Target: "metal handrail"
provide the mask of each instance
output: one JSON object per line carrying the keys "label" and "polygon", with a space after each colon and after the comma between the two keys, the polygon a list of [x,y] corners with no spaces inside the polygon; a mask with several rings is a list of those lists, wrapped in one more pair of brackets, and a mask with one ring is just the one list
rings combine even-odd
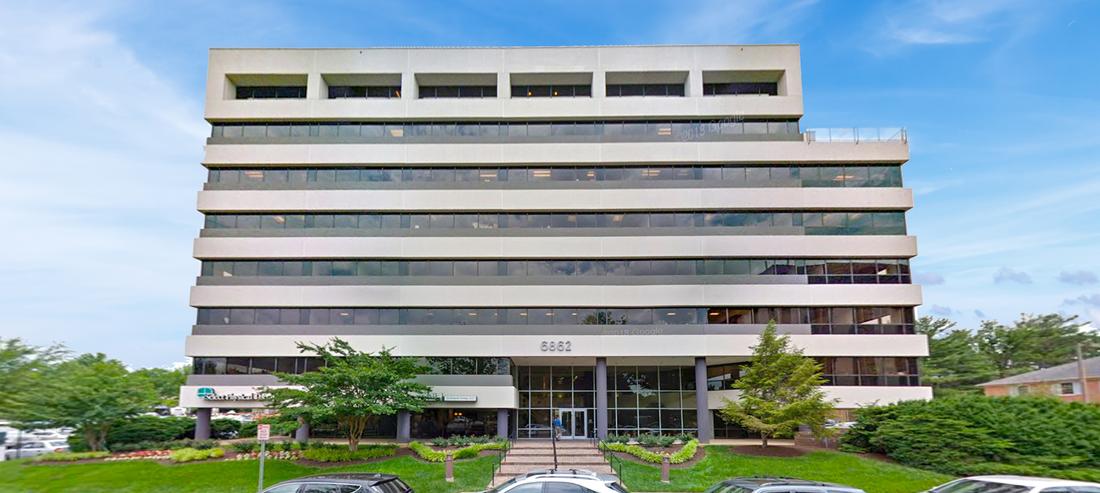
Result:
{"label": "metal handrail", "polygon": [[854,128],[821,128],[805,129],[804,134],[804,140],[808,143],[847,143],[880,142],[897,142],[908,143],[907,129],[898,127],[874,128]]}
{"label": "metal handrail", "polygon": [[495,479],[498,471],[502,470],[504,460],[512,447],[512,439],[508,438],[505,442],[505,448],[502,450],[497,450],[497,457],[491,468],[491,474],[489,486],[495,486]]}

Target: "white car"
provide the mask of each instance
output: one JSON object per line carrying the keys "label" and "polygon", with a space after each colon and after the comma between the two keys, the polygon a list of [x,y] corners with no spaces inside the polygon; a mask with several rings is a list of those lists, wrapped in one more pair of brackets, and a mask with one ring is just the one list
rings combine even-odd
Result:
{"label": "white car", "polygon": [[11,446],[6,450],[5,454],[6,460],[12,460],[18,458],[27,458],[54,452],[69,452],[69,445],[63,441],[44,441],[32,440],[20,442],[19,447]]}
{"label": "white car", "polygon": [[532,471],[518,476],[487,491],[486,493],[628,493],[615,476],[578,469],[549,469]]}
{"label": "white car", "polygon": [[949,482],[931,489],[926,493],[1100,493],[1100,483],[1096,483],[1047,478],[1005,475],[992,475],[990,476],[977,476],[964,478]]}

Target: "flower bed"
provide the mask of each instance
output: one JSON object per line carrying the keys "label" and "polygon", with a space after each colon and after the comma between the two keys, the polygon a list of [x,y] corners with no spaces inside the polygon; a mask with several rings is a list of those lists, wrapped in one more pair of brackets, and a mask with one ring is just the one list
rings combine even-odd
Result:
{"label": "flower bed", "polygon": [[220,458],[224,457],[224,450],[220,448],[206,449],[183,448],[171,452],[170,457],[171,462],[181,463],[205,460],[215,458]]}
{"label": "flower bed", "polygon": [[112,455],[103,459],[106,461],[121,461],[144,460],[168,460],[171,458],[172,450],[142,450],[140,451],[128,452]]}
{"label": "flower bed", "polygon": [[477,457],[482,450],[507,450],[509,445],[507,441],[500,440],[486,443],[476,443],[454,450],[436,450],[421,442],[413,442],[409,444],[409,448],[421,459],[430,462],[444,462],[449,452],[453,459],[457,460]]}
{"label": "flower bed", "polygon": [[[300,450],[296,451],[264,451],[265,460],[298,460],[302,459],[302,453]],[[259,451],[249,451],[251,452],[238,453],[228,460],[258,460],[260,455]]]}
{"label": "flower bed", "polygon": [[655,452],[639,445],[635,444],[627,444],[619,442],[600,442],[599,447],[601,450],[625,453],[633,456],[650,463],[659,464],[663,462],[664,458],[668,457],[670,464],[680,464],[688,461],[695,457],[699,443],[697,439],[692,439],[687,442],[677,451],[672,453],[660,452]]}
{"label": "flower bed", "polygon": [[34,457],[33,461],[38,462],[69,462],[83,460],[104,458],[109,456],[109,452],[54,452]]}

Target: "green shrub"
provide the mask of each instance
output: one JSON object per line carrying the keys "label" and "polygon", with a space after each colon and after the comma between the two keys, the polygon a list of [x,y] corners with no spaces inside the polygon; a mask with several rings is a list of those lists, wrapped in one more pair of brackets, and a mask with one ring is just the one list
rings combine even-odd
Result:
{"label": "green shrub", "polygon": [[1100,407],[1059,401],[1051,398],[988,397],[977,395],[959,395],[928,401],[909,401],[887,406],[862,409],[857,414],[857,423],[841,437],[844,450],[883,453],[904,464],[926,468],[950,474],[1001,473],[1084,477],[1100,466]]}
{"label": "green shrub", "polygon": [[41,455],[34,457],[33,461],[50,462],[67,462],[90,459],[94,459],[105,458],[111,454],[108,452],[99,451],[101,452],[54,452]]}
{"label": "green shrub", "polygon": [[460,449],[454,451],[453,456],[455,460],[471,458],[475,458],[484,450],[506,450],[508,446],[507,442],[503,441],[494,441],[496,442],[479,443],[475,443]]}
{"label": "green shrub", "polygon": [[636,444],[626,444],[618,442],[613,442],[603,441],[599,443],[599,448],[603,450],[626,453],[634,456],[646,462],[656,464],[662,463],[665,457],[669,457],[670,463],[677,464],[686,462],[694,457],[698,448],[698,440],[694,439],[690,439],[679,451],[670,454],[654,452]]}
{"label": "green shrub", "polygon": [[215,419],[211,421],[211,436],[216,439],[233,439],[238,437],[242,426],[242,423],[238,421],[229,419]]}
{"label": "green shrub", "polygon": [[629,443],[631,439],[630,435],[622,434],[609,434],[603,442],[612,443],[620,443],[625,444]]}
{"label": "green shrub", "polygon": [[111,452],[131,452],[145,450],[174,450],[184,448],[209,449],[217,445],[217,442],[213,440],[198,440],[185,439],[162,442],[158,442],[146,441],[128,444],[118,444],[111,447]]}
{"label": "green shrub", "polygon": [[350,450],[345,446],[335,446],[313,447],[309,448],[302,453],[303,458],[319,462],[346,462],[392,456],[396,453],[396,446],[390,445],[369,445],[365,446],[361,446],[354,452]]}
{"label": "green shrub", "polygon": [[675,464],[680,464],[689,461],[696,455],[699,444],[698,440],[690,437],[683,445],[680,450],[670,455],[670,463]]}
{"label": "green shrub", "polygon": [[231,444],[231,446],[235,452],[240,453],[248,453],[252,452],[254,447],[258,447],[258,443],[254,441],[244,441],[240,442],[236,442]]}
{"label": "green shrub", "polygon": [[171,462],[180,463],[205,460],[213,458],[219,458],[224,457],[224,450],[220,448],[203,449],[187,448],[172,451],[170,458]]}
{"label": "green shrub", "polygon": [[419,458],[429,462],[444,462],[446,457],[446,453],[441,451],[437,451],[426,445],[420,442],[414,441],[409,444],[409,449],[413,451]]}
{"label": "green shrub", "polygon": [[165,442],[179,440],[193,437],[195,420],[187,417],[176,417],[137,416],[114,423],[108,432],[106,441],[108,449],[113,450],[120,444],[133,444],[141,442]]}
{"label": "green shrub", "polygon": [[449,439],[442,437],[438,437],[431,439],[429,443],[433,446],[438,447],[446,447],[450,445]]}
{"label": "green shrub", "polygon": [[677,440],[686,445],[689,441],[696,439],[693,434],[684,432],[686,433],[681,433],[674,435]]}

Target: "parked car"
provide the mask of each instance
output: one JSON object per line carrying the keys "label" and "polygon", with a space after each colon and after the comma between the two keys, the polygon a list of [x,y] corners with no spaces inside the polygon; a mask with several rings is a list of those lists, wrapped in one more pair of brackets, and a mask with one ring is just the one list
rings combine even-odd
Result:
{"label": "parked car", "polygon": [[520,475],[485,492],[488,493],[627,493],[626,489],[620,484],[615,476],[595,473],[590,471],[578,469],[545,469],[536,470]]}
{"label": "parked car", "polygon": [[866,493],[861,489],[834,483],[818,482],[791,478],[769,477],[739,477],[720,482],[707,489],[704,493],[789,493],[794,490],[800,493]]}
{"label": "parked car", "polygon": [[11,460],[17,458],[24,458],[37,456],[53,452],[69,452],[69,445],[64,441],[49,441],[31,440],[20,443],[18,447],[14,445],[9,446],[5,453],[6,459]]}
{"label": "parked car", "polygon": [[989,476],[976,476],[955,480],[933,488],[924,493],[1100,493],[1100,483],[1095,483],[1049,478],[1003,475],[993,475]]}
{"label": "parked car", "polygon": [[395,475],[370,473],[347,473],[343,474],[326,474],[302,477],[281,482],[265,490],[264,493],[413,493],[413,489]]}

